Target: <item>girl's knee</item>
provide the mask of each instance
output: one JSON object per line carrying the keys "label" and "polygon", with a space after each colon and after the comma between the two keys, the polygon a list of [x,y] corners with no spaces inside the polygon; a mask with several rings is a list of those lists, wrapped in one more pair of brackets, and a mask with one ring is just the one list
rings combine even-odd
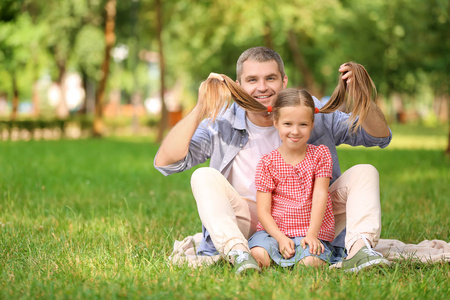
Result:
{"label": "girl's knee", "polygon": [[325,262],[319,258],[315,256],[308,256],[299,261],[299,264],[310,267],[317,267],[324,266],[325,264]]}
{"label": "girl's knee", "polygon": [[262,267],[269,267],[270,265],[271,260],[269,255],[267,251],[264,248],[260,247],[253,247],[251,250],[251,254],[259,264]]}

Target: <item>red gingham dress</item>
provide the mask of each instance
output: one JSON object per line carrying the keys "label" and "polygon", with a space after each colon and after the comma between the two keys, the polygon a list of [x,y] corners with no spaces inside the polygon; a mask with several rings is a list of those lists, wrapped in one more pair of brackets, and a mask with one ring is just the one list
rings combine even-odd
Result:
{"label": "red gingham dress", "polygon": [[[295,167],[286,163],[279,152],[275,150],[261,158],[258,164],[256,172],[256,189],[263,192],[272,193],[272,201],[271,214],[280,230],[288,237],[305,237],[308,230],[311,218],[312,198],[315,177],[332,177],[332,159],[329,149],[323,145],[317,146],[308,144],[305,158],[298,164]],[[334,218],[330,196],[328,192],[328,197],[326,209],[321,227],[318,234],[318,238],[322,240],[331,242],[334,238]],[[265,230],[260,222],[257,226],[257,231]]]}

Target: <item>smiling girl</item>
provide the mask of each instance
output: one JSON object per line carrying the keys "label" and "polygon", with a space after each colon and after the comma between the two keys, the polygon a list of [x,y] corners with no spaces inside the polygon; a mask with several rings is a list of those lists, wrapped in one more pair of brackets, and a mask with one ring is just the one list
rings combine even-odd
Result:
{"label": "smiling girl", "polygon": [[282,143],[280,147],[261,158],[256,171],[257,211],[260,222],[257,227],[257,232],[248,240],[252,255],[261,266],[268,267],[272,261],[284,267],[293,265],[297,263],[310,266],[318,266],[339,261],[342,257],[342,248],[335,248],[330,243],[334,238],[334,219],[328,187],[332,176],[332,159],[329,149],[323,145],[316,146],[307,143],[314,125],[314,115],[317,110],[310,94],[304,90],[288,89],[278,92],[278,97],[273,108],[274,125],[278,130]]}

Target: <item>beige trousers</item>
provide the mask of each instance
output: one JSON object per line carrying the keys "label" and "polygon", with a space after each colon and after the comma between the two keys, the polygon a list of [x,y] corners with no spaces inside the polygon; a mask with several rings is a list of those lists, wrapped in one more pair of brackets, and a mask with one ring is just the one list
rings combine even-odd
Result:
{"label": "beige trousers", "polygon": [[[238,243],[248,248],[247,239],[251,237],[256,230],[258,222],[256,202],[241,197],[221,173],[214,168],[198,168],[193,174],[191,180],[192,191],[197,203],[198,210],[202,223],[208,231],[216,248],[220,254],[225,255]],[[347,231],[345,241],[345,247],[349,249],[362,233],[366,236],[374,248],[379,239],[381,230],[381,213],[379,191],[379,177],[378,172],[372,165],[356,165],[345,172],[331,185],[329,190],[333,204],[333,210],[335,217],[336,236],[346,227]]]}

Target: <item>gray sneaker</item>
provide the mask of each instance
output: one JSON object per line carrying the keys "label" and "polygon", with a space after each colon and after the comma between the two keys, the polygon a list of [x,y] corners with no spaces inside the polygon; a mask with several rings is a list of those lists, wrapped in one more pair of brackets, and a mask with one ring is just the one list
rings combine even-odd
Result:
{"label": "gray sneaker", "polygon": [[246,273],[250,273],[252,271],[256,271],[260,272],[261,270],[257,262],[250,253],[245,251],[239,250],[231,250],[228,254],[228,260],[233,263],[236,274]]}
{"label": "gray sneaker", "polygon": [[346,272],[357,272],[362,269],[377,265],[380,266],[390,266],[390,262],[387,259],[383,258],[382,254],[372,249],[366,238],[363,235],[362,237],[366,245],[366,246],[362,247],[351,259],[344,259],[342,262],[342,269]]}

